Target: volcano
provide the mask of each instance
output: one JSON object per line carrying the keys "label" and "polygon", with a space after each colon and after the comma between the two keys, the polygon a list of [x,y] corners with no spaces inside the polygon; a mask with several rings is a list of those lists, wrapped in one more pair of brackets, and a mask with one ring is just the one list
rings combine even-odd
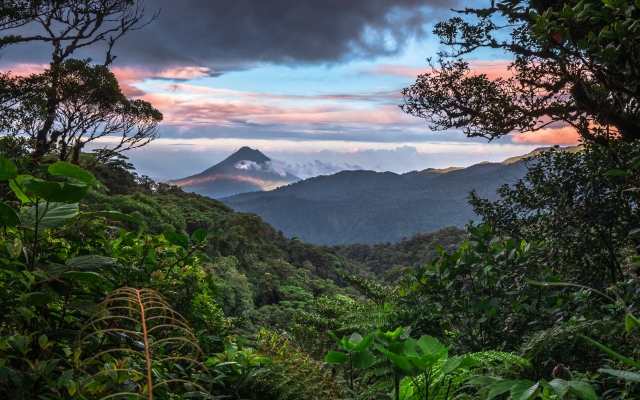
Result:
{"label": "volcano", "polygon": [[259,151],[245,146],[221,162],[198,174],[181,179],[169,181],[169,183],[180,186],[186,191],[193,192],[214,198],[228,197],[240,193],[271,190],[281,186],[296,182],[301,179],[286,171],[282,165],[276,163]]}

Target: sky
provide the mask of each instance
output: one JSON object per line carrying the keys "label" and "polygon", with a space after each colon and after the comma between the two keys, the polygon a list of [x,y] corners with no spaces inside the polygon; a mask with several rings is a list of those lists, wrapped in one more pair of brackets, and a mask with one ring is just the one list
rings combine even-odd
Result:
{"label": "sky", "polygon": [[[365,169],[397,172],[470,165],[484,161],[497,162],[542,146],[576,144],[577,135],[568,128],[551,128],[533,135],[508,136],[490,143],[483,139],[470,139],[458,131],[431,131],[424,120],[406,115],[399,107],[402,103],[401,89],[412,84],[418,74],[430,71],[427,59],[443,49],[431,32],[434,23],[452,16],[451,7],[470,5],[460,1],[418,0],[146,0],[147,19],[156,13],[158,17],[142,29],[127,33],[115,46],[116,61],[110,65],[126,95],[150,102],[165,115],[160,128],[160,139],[142,148],[125,153],[140,173],[158,179],[175,179],[198,173],[222,160],[242,146],[256,148],[301,178],[337,172],[344,169]],[[52,50],[45,44],[29,43],[8,48],[0,59],[0,69],[18,74],[42,71]],[[484,51],[468,57],[472,70],[493,77],[506,76],[509,58],[501,52]],[[104,46],[97,45],[73,56],[77,58],[90,57],[98,61],[104,58]]]}

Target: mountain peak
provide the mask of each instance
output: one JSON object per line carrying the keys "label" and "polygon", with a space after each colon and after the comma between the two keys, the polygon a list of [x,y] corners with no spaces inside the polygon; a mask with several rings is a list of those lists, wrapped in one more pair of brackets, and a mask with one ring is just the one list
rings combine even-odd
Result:
{"label": "mountain peak", "polygon": [[268,162],[272,160],[256,149],[252,149],[247,146],[243,146],[237,151],[218,164],[221,165],[235,165],[242,161],[250,161],[255,163],[264,165],[267,161]]}
{"label": "mountain peak", "polygon": [[286,171],[285,165],[281,163],[272,163],[271,159],[258,150],[244,146],[219,163],[198,174],[169,182],[184,187],[184,189],[215,198],[227,197],[238,193],[269,190],[300,180],[299,178]]}

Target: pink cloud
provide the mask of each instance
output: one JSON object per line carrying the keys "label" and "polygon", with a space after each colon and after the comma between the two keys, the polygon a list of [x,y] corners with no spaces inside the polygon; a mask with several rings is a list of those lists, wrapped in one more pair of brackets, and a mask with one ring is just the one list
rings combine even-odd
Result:
{"label": "pink cloud", "polygon": [[139,83],[148,79],[162,79],[189,80],[207,77],[216,73],[209,68],[203,67],[185,66],[156,70],[147,68],[131,67],[116,67],[111,69],[120,82],[132,84],[133,83]]}
{"label": "pink cloud", "polygon": [[[513,62],[509,60],[475,60],[469,62],[469,67],[472,75],[486,74],[488,79],[493,80],[500,77],[505,78],[511,77],[511,73],[506,68]],[[431,68],[430,67],[418,68],[400,65],[381,65],[372,70],[373,73],[385,75],[392,75],[407,78],[416,78],[418,75],[430,72]]]}
{"label": "pink cloud", "polygon": [[580,137],[573,127],[569,126],[558,128],[545,128],[538,131],[523,133],[513,137],[512,141],[515,143],[538,144],[553,145],[577,145]]}
{"label": "pink cloud", "polygon": [[207,94],[215,96],[232,96],[240,98],[253,99],[292,100],[329,100],[344,101],[375,100],[400,99],[402,96],[400,89],[394,90],[353,93],[334,93],[310,95],[280,94],[235,91],[235,90],[215,88],[181,83],[172,83],[159,86],[170,92],[181,92],[193,94]]}
{"label": "pink cloud", "polygon": [[19,76],[27,76],[33,74],[41,73],[50,66],[47,64],[20,63],[14,63],[8,65],[5,69],[11,72],[12,75]]}
{"label": "pink cloud", "polygon": [[[401,124],[406,125],[408,121],[422,122],[405,115],[396,105],[376,104],[371,107],[357,108],[347,102],[337,103],[333,102],[324,104],[311,104],[300,101],[291,102],[280,99],[244,96],[242,92],[237,96],[212,96],[200,97],[187,94],[155,94],[146,94],[143,98],[162,111],[165,117],[164,121],[170,124],[183,125],[208,124],[225,126],[243,122],[263,124],[314,124],[318,123],[335,124]],[[311,96],[308,100],[318,100]]]}
{"label": "pink cloud", "polygon": [[[185,66],[156,70],[148,68],[132,67],[115,67],[111,69],[118,80],[124,94],[130,97],[140,97],[146,93],[134,85],[149,79],[163,79],[186,80],[197,79],[207,77],[215,74],[216,72],[204,67]],[[18,63],[11,63],[2,68],[18,76],[26,76],[31,74],[43,72],[50,65],[46,64]]]}
{"label": "pink cloud", "polygon": [[373,73],[383,75],[390,75],[408,78],[414,78],[421,74],[429,72],[430,68],[416,68],[407,66],[399,65],[380,65],[382,66],[375,67],[372,71]]}

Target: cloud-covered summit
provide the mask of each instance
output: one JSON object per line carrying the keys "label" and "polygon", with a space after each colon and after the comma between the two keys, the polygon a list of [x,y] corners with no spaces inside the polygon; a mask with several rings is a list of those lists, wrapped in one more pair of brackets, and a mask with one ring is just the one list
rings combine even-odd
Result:
{"label": "cloud-covered summit", "polygon": [[248,171],[252,170],[259,171],[263,171],[276,174],[282,177],[287,176],[288,169],[286,164],[275,160],[267,161],[263,163],[259,163],[249,160],[242,160],[235,164],[236,169]]}

